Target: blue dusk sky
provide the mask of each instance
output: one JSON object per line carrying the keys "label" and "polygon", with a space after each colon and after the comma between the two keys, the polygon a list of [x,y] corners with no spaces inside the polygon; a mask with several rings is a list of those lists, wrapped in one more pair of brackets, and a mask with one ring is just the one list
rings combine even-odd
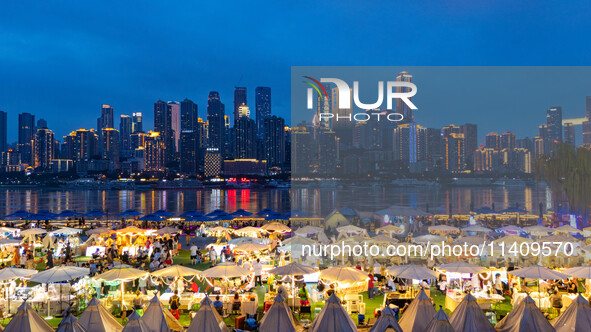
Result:
{"label": "blue dusk sky", "polygon": [[[205,117],[207,96],[210,90],[218,90],[229,114],[232,108],[234,86],[247,86],[249,105],[253,110],[255,86],[270,86],[272,90],[272,112],[290,120],[290,66],[522,66],[591,65],[591,45],[587,38],[591,33],[590,3],[583,1],[345,1],[335,1],[85,1],[3,2],[0,6],[0,109],[9,113],[9,142],[16,141],[17,113],[29,112],[47,120],[50,128],[60,137],[77,128],[94,128],[102,103],[114,105],[116,115],[144,112],[146,129],[152,128],[153,103],[158,100],[182,100],[187,97],[198,103],[200,117]],[[451,118],[434,115],[421,119],[426,125],[441,126],[451,123],[473,122],[479,124],[479,137],[490,131],[514,130],[519,136],[536,136],[537,125],[545,120],[545,110],[552,105],[562,105],[565,117],[583,116],[585,91],[578,86],[577,95],[558,94],[556,100],[546,101],[547,96],[527,107],[499,109],[498,103],[486,103],[473,94],[465,95],[464,105],[478,105],[477,112],[469,107],[458,109]],[[524,100],[533,100],[541,96],[538,86],[523,86]],[[442,85],[441,95],[458,87]],[[560,77],[564,84],[571,82],[570,77]],[[587,84],[585,79],[578,78],[577,84]],[[509,124],[507,116],[517,117]],[[484,116],[496,112],[498,117]],[[591,84],[586,85],[591,96]]]}

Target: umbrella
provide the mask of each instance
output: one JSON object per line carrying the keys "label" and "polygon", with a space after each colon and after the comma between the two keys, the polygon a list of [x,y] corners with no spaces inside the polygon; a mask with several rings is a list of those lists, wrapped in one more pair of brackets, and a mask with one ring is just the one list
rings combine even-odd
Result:
{"label": "umbrella", "polygon": [[202,276],[209,278],[235,278],[249,275],[251,274],[250,270],[237,265],[231,262],[224,262],[217,265],[202,272]]}
{"label": "umbrella", "polygon": [[210,218],[205,216],[192,216],[194,217],[190,217],[186,219],[185,220],[185,221],[190,222],[207,222],[212,221],[214,220]]}
{"label": "umbrella", "polygon": [[133,209],[129,209],[117,215],[124,217],[133,217],[140,216],[143,214]]}
{"label": "umbrella", "polygon": [[[90,274],[90,269],[71,266],[57,266],[47,270],[43,271],[33,275],[30,279],[32,282],[43,283],[47,284],[52,283],[64,282],[65,281],[69,282],[72,280],[86,276]],[[60,311],[62,306],[61,285],[60,287]],[[48,316],[50,311],[50,307],[48,304]]]}
{"label": "umbrella", "polygon": [[64,210],[58,214],[58,217],[62,218],[66,218],[71,217],[81,216],[83,214],[70,210]]}
{"label": "umbrella", "polygon": [[479,225],[473,225],[471,226],[465,227],[461,229],[461,231],[472,232],[478,232],[487,233],[492,231],[492,230],[483,226]]}
{"label": "umbrella", "polygon": [[122,293],[121,302],[121,306],[123,309],[124,303],[124,282],[137,279],[146,276],[148,272],[134,268],[129,267],[126,265],[121,265],[123,266],[116,267],[106,272],[99,275],[95,276],[96,279],[101,279],[107,281],[121,281],[121,295]]}
{"label": "umbrella", "polygon": [[25,278],[37,273],[39,271],[30,269],[24,269],[12,267],[7,267],[0,270],[0,281],[4,281],[9,280],[15,278]]}
{"label": "umbrella", "polygon": [[162,209],[160,209],[153,213],[155,215],[166,218],[174,215],[174,213],[169,212]]}
{"label": "umbrella", "polygon": [[446,240],[445,237],[437,235],[433,235],[429,234],[431,235],[424,235],[413,238],[412,241],[416,243],[436,243],[443,242]]}
{"label": "umbrella", "polygon": [[168,234],[173,234],[181,232],[176,228],[167,226],[163,228],[158,230],[157,233],[157,234],[161,235]]}
{"label": "umbrella", "polygon": [[389,225],[383,226],[377,229],[376,233],[389,233],[391,236],[391,233],[398,234],[400,234],[404,232],[404,229],[400,227],[396,226],[392,224],[387,224]]}
{"label": "umbrella", "polygon": [[459,232],[460,230],[459,228],[451,226],[445,225],[437,225],[435,226],[430,226],[428,229],[429,232]]}
{"label": "umbrella", "polygon": [[148,230],[143,229],[133,226],[128,226],[128,227],[114,231],[114,232],[122,234],[129,233],[133,233],[137,234],[142,233],[144,233]]}
{"label": "umbrella", "polygon": [[583,233],[579,230],[569,225],[564,225],[554,229],[554,232],[559,233],[575,233],[579,234]]}
{"label": "umbrella", "polygon": [[226,212],[220,209],[215,209],[215,210],[205,215],[205,216],[210,217],[214,217],[219,215],[223,215],[227,214]]}
{"label": "umbrella", "polygon": [[228,214],[224,212],[225,213],[221,213],[214,216],[212,216],[212,220],[217,221],[229,221],[235,219],[235,217]]}
{"label": "umbrella", "polygon": [[19,210],[11,214],[5,216],[4,218],[26,218],[30,216],[32,214],[24,210]]}
{"label": "umbrella", "polygon": [[174,277],[178,278],[183,277],[200,275],[201,271],[190,268],[180,265],[173,265],[156,271],[151,273],[152,276],[161,277]]}
{"label": "umbrella", "polygon": [[313,273],[317,272],[317,268],[305,265],[300,264],[295,262],[293,262],[286,265],[274,268],[268,271],[269,275],[270,274],[285,276],[304,275]]}
{"label": "umbrella", "polygon": [[156,222],[163,221],[161,220],[165,219],[160,216],[153,214],[148,214],[143,217],[139,218],[139,220],[143,221]]}
{"label": "umbrella", "polygon": [[538,225],[533,226],[525,227],[524,230],[527,233],[537,236],[546,236],[550,233],[554,231],[553,229],[546,227]]}
{"label": "umbrella", "polygon": [[183,218],[196,217],[203,216],[203,214],[202,213],[195,210],[190,210],[186,211],[178,217]]}
{"label": "umbrella", "polygon": [[345,226],[337,227],[337,231],[340,233],[350,233],[365,234],[368,232],[364,229],[353,225],[347,225]]}
{"label": "umbrella", "polygon": [[498,233],[505,233],[514,234],[516,235],[520,233],[522,233],[525,231],[521,228],[513,225],[508,225],[510,226],[505,226],[495,230]]}
{"label": "umbrella", "polygon": [[265,209],[258,212],[257,215],[260,216],[266,216],[275,214],[279,214],[279,213],[272,210],[268,208],[265,208]]}
{"label": "umbrella", "polygon": [[307,225],[295,231],[295,234],[303,236],[311,235],[312,234],[316,234],[322,231],[323,229],[320,227],[315,226]]}
{"label": "umbrella", "polygon": [[58,217],[58,215],[53,213],[49,212],[42,211],[42,212],[35,214],[29,216],[29,219],[34,220],[40,221],[41,220],[52,220]]}
{"label": "umbrella", "polygon": [[14,239],[2,238],[0,240],[0,246],[6,246],[17,245],[21,244],[21,240]]}
{"label": "umbrella", "polygon": [[83,216],[88,217],[94,218],[101,217],[106,215],[108,215],[100,210],[93,210],[89,212],[83,215]]}
{"label": "umbrella", "polygon": [[437,266],[436,267],[442,270],[450,272],[461,273],[470,273],[468,274],[481,273],[487,271],[487,269],[483,267],[479,266],[463,261],[454,262]]}
{"label": "umbrella", "polygon": [[425,267],[411,264],[407,265],[402,265],[389,267],[385,270],[392,276],[404,279],[420,280],[429,279],[437,279],[437,273]]}
{"label": "umbrella", "polygon": [[282,233],[286,233],[291,231],[291,228],[283,224],[274,222],[275,223],[269,223],[262,226],[261,228],[268,231],[273,232],[273,231]]}
{"label": "umbrella", "polygon": [[289,218],[280,214],[271,214],[265,217],[266,222],[267,221],[278,220],[289,220]]}
{"label": "umbrella", "polygon": [[471,211],[475,213],[476,214],[493,214],[497,213],[495,210],[487,206],[484,207],[481,207],[473,211]]}
{"label": "umbrella", "polygon": [[38,235],[47,233],[47,231],[43,229],[37,228],[31,228],[29,229],[23,230],[19,233],[23,236],[32,235]]}
{"label": "umbrella", "polygon": [[350,283],[369,280],[368,274],[356,269],[348,267],[330,267],[321,271],[319,277],[323,279],[335,282]]}
{"label": "umbrella", "polygon": [[476,236],[467,236],[465,237],[461,237],[456,239],[453,243],[454,244],[458,244],[462,245],[465,243],[469,244],[470,245],[481,245],[485,243],[485,241],[483,238]]}
{"label": "umbrella", "polygon": [[585,266],[576,267],[567,269],[561,272],[575,278],[591,279],[591,265],[583,265]]}
{"label": "umbrella", "polygon": [[529,213],[526,210],[515,207],[511,207],[500,211],[502,213]]}
{"label": "umbrella", "polygon": [[233,248],[233,251],[240,251],[248,253],[251,253],[269,249],[269,247],[270,246],[261,244],[255,243],[245,243],[237,245]]}
{"label": "umbrella", "polygon": [[235,217],[247,217],[252,215],[252,213],[247,211],[243,209],[239,209],[234,212],[229,215],[231,215]]}
{"label": "umbrella", "polygon": [[91,229],[87,231],[86,232],[87,235],[97,234],[101,234],[108,233],[113,230],[109,229],[111,228],[104,227],[100,227],[100,228]]}
{"label": "umbrella", "polygon": [[507,272],[515,276],[523,278],[536,279],[554,279],[552,280],[561,279],[567,279],[569,276],[566,274],[556,271],[550,269],[543,266],[535,265]]}
{"label": "umbrella", "polygon": [[308,215],[308,214],[303,211],[296,209],[290,211],[286,213],[285,212],[285,216],[292,217],[304,217]]}

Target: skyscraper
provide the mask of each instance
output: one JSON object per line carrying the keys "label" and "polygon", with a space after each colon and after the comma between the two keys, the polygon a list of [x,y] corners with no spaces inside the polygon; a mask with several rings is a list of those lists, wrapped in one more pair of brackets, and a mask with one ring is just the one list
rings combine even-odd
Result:
{"label": "skyscraper", "polygon": [[583,144],[591,146],[591,121],[586,121],[582,123],[583,135]]}
{"label": "skyscraper", "polygon": [[496,133],[494,132],[490,132],[492,133],[488,133],[485,137],[485,147],[499,151],[501,148],[500,136]]}
{"label": "skyscraper", "polygon": [[132,114],[132,133],[143,132],[143,117],[141,112],[137,112]]}
{"label": "skyscraper", "polygon": [[271,116],[271,87],[256,87],[255,92],[256,123],[257,129],[257,134],[258,138],[263,139],[264,137],[264,123],[265,119]]}
{"label": "skyscraper", "polygon": [[186,131],[198,131],[198,105],[189,99],[186,99],[180,103],[180,126],[181,132]]}
{"label": "skyscraper", "polygon": [[275,116],[270,116],[264,120],[264,150],[265,158],[267,161],[267,166],[269,169],[274,168],[282,168],[285,161],[285,122],[283,118]]}
{"label": "skyscraper", "polygon": [[48,128],[47,120],[41,118],[37,120],[36,130],[37,129],[39,129]]}
{"label": "skyscraper", "polygon": [[145,163],[145,170],[150,171],[163,171],[165,167],[165,153],[166,147],[164,141],[161,136],[159,132],[149,132],[145,140],[145,149],[144,153]]}
{"label": "skyscraper", "polygon": [[515,133],[511,132],[504,132],[501,137],[501,149],[508,149],[508,151],[513,151],[516,147],[516,137]]}
{"label": "skyscraper", "polygon": [[219,153],[223,153],[225,149],[225,136],[226,134],[224,117],[225,113],[224,103],[222,103],[218,92],[214,91],[209,93],[208,100],[207,110],[208,130],[209,142],[208,146],[211,148],[217,148]]}
{"label": "skyscraper", "polygon": [[242,105],[247,105],[247,91],[246,87],[235,87],[234,94],[234,110],[233,108],[234,121],[236,121],[240,116],[239,111],[239,107]]}
{"label": "skyscraper", "polygon": [[586,116],[588,120],[591,120],[591,96],[586,96]]}
{"label": "skyscraper", "polygon": [[571,123],[565,123],[563,127],[564,129],[564,142],[572,146],[576,146],[575,141],[575,128],[573,124]]}
{"label": "skyscraper", "polygon": [[164,154],[164,163],[168,163],[174,159],[174,153],[176,149],[174,145],[174,132],[172,128],[172,117],[171,106],[165,102],[159,99],[154,105],[154,132],[159,133],[159,138],[164,145],[166,150]]}
{"label": "skyscraper", "polygon": [[3,111],[0,111],[0,154],[3,152],[7,151],[7,113]]}
{"label": "skyscraper", "polygon": [[552,107],[547,110],[547,131],[548,135],[547,137],[550,143],[558,143],[562,142],[562,110],[560,106]]}
{"label": "skyscraper", "polygon": [[247,117],[243,117],[239,117],[235,124],[234,131],[235,129],[235,134],[234,159],[256,159],[256,126],[255,121]]}
{"label": "skyscraper", "polygon": [[450,133],[445,139],[445,167],[447,171],[454,172],[462,172],[465,168],[465,139],[463,134]]}
{"label": "skyscraper", "polygon": [[50,130],[46,128],[41,128],[43,129],[38,129],[34,136],[33,165],[35,169],[42,172],[50,170],[51,166],[51,161],[54,159],[55,145],[54,133]]}
{"label": "skyscraper", "polygon": [[190,176],[195,176],[199,171],[198,166],[201,164],[200,159],[201,153],[201,149],[198,130],[185,130],[181,132],[180,141],[180,170],[182,174]]}
{"label": "skyscraper", "polygon": [[175,149],[175,152],[178,152],[178,148],[181,129],[180,126],[180,106],[179,102],[173,101],[169,101],[168,104],[170,105],[171,109],[171,126],[173,133],[173,137]]}
{"label": "skyscraper", "polygon": [[32,153],[32,146],[34,138],[35,116],[29,113],[20,113],[18,119],[19,126],[18,129],[18,144],[17,146],[18,150],[21,154],[21,162],[28,164],[33,164]]}
{"label": "skyscraper", "polygon": [[465,140],[465,156],[466,162],[469,167],[469,169],[473,169],[474,156],[474,152],[478,146],[478,138],[477,125],[468,123],[461,126],[461,132],[464,136]]}
{"label": "skyscraper", "polygon": [[107,128],[114,128],[114,110],[112,106],[105,104],[104,103],[101,107],[101,115],[97,120],[97,131],[100,135],[102,129]]}
{"label": "skyscraper", "polygon": [[[402,114],[404,118],[400,123],[408,123],[413,121],[413,115],[412,111],[405,102],[401,99],[396,99],[396,112]],[[397,75],[396,81],[403,82],[412,82],[412,75],[405,71],[402,72]],[[396,87],[396,93],[408,92],[411,90],[406,87]]]}
{"label": "skyscraper", "polygon": [[132,126],[133,128],[132,122],[132,118],[127,115],[121,115],[120,120],[119,140],[120,142],[120,153],[126,157],[131,157],[131,142]]}
{"label": "skyscraper", "polygon": [[112,170],[116,170],[120,168],[119,150],[120,146],[119,137],[119,133],[116,129],[110,128],[104,128],[102,131],[100,144],[101,148],[101,157],[106,160],[109,160],[111,166],[110,169]]}

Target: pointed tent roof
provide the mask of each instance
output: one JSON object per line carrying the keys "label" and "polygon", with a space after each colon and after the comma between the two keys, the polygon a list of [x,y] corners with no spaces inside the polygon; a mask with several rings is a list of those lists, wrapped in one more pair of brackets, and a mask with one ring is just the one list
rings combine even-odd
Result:
{"label": "pointed tent roof", "polygon": [[56,331],[57,332],[88,332],[78,321],[78,320],[71,312],[71,307],[68,307],[65,311],[64,313],[64,317],[61,321]]}
{"label": "pointed tent roof", "polygon": [[150,301],[144,312],[144,315],[140,318],[146,325],[150,327],[152,332],[169,332],[170,330],[177,331],[183,331],[184,329],[178,320],[171,314],[169,310],[165,309],[161,302],[156,294]]}
{"label": "pointed tent roof", "polygon": [[498,322],[495,328],[498,332],[527,332],[531,331],[542,332],[554,332],[555,330],[535,304],[535,302],[528,294],[526,298],[506,316],[502,320]]}
{"label": "pointed tent roof", "polygon": [[477,302],[476,298],[472,295],[469,292],[454,311],[453,311],[449,320],[452,326],[456,331],[471,332],[495,332],[494,328],[484,314]]}
{"label": "pointed tent roof", "polygon": [[312,323],[309,329],[310,332],[353,332],[357,331],[356,325],[347,313],[341,303],[339,298],[333,293],[326,301],[325,305]]}
{"label": "pointed tent roof", "polygon": [[54,332],[54,329],[39,314],[33,310],[31,306],[28,303],[24,302],[18,309],[17,313],[13,317],[4,330],[4,331],[15,332]]}
{"label": "pointed tent roof", "polygon": [[396,317],[394,311],[387,306],[382,310],[382,313],[373,326],[368,332],[383,332],[388,329],[392,329],[396,332],[403,332],[402,328],[399,325]]}
{"label": "pointed tent roof", "polygon": [[204,299],[201,302],[200,307],[195,316],[192,320],[187,332],[230,332],[230,329],[226,325],[223,319],[215,309],[213,306],[213,303],[210,298],[206,295]]}
{"label": "pointed tent roof", "polygon": [[560,316],[551,323],[558,332],[583,331],[587,329],[591,326],[591,307],[586,299],[580,294],[579,294]]}
{"label": "pointed tent roof", "polygon": [[436,311],[431,300],[423,290],[421,290],[415,299],[411,303],[407,309],[404,312],[399,322],[400,326],[404,332],[422,332],[435,315]]}
{"label": "pointed tent roof", "polygon": [[262,318],[260,323],[259,332],[276,332],[274,331],[295,332],[296,330],[296,321],[294,320],[292,311],[287,305],[284,298],[280,295],[277,295],[274,300],[274,302],[269,309]]}
{"label": "pointed tent roof", "polygon": [[122,332],[150,332],[150,330],[148,326],[139,318],[141,318],[135,309],[130,316],[129,315],[128,321]]}
{"label": "pointed tent roof", "polygon": [[[456,332],[450,323],[449,318],[442,308],[440,308],[433,318],[429,323],[423,332]],[[463,331],[462,329],[457,331]]]}
{"label": "pointed tent roof", "polygon": [[98,299],[94,298],[88,303],[88,306],[80,316],[78,321],[86,330],[94,332],[120,332],[123,330],[123,326],[104,308]]}

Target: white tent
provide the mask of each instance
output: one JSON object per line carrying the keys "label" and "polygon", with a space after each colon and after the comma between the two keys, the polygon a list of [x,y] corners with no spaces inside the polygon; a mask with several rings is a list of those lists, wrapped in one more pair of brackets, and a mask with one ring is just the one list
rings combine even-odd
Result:
{"label": "white tent", "polygon": [[384,332],[390,329],[394,330],[396,332],[403,332],[402,328],[399,325],[394,312],[390,307],[386,306],[382,311],[380,316],[372,327],[368,332]]}
{"label": "white tent", "polygon": [[432,320],[436,313],[431,300],[422,289],[404,312],[399,322],[400,326],[404,332],[423,332],[429,322]]}
{"label": "white tent", "polygon": [[452,313],[449,320],[451,324],[456,331],[469,332],[495,332],[495,329],[486,317],[477,302],[476,298],[472,294],[468,293]]}
{"label": "white tent", "polygon": [[54,332],[54,328],[41,317],[38,313],[34,311],[30,305],[25,302],[19,307],[17,313],[13,317],[4,330],[10,332]]}
{"label": "white tent", "polygon": [[157,295],[155,295],[150,301],[144,312],[144,314],[141,319],[149,328],[149,332],[169,332],[170,330],[177,331],[183,331],[184,329],[180,323],[161,303]]}
{"label": "white tent", "polygon": [[449,321],[449,318],[442,308],[440,308],[433,318],[429,323],[423,332],[453,332],[464,331],[462,330],[454,330]]}
{"label": "white tent", "polygon": [[226,325],[223,319],[219,314],[215,308],[213,307],[213,303],[207,295],[200,303],[200,307],[195,316],[192,320],[187,332],[230,332],[230,329]]}
{"label": "white tent", "polygon": [[583,331],[591,329],[591,307],[586,299],[580,294],[579,294],[560,316],[551,323],[553,325],[557,332]]}
{"label": "white tent", "polygon": [[309,328],[309,332],[353,332],[357,331],[356,325],[347,313],[345,309],[342,305],[339,298],[333,293],[326,301],[325,305],[318,315],[314,320]]}
{"label": "white tent", "polygon": [[528,295],[526,298],[506,316],[502,320],[498,322],[495,328],[498,332],[529,332],[533,331],[538,332],[554,332],[555,330],[535,304],[535,301]]}
{"label": "white tent", "polygon": [[124,328],[122,332],[149,332],[150,330],[146,325],[140,318],[141,318],[135,309],[132,314],[129,316],[128,321]]}
{"label": "white tent", "polygon": [[57,332],[88,332],[78,321],[78,320],[71,312],[69,307],[68,309],[66,309],[64,317],[61,321],[56,331]]}
{"label": "white tent", "polygon": [[274,302],[269,309],[262,318],[259,329],[259,332],[274,332],[278,331],[291,332],[296,332],[296,322],[293,316],[292,310],[289,308],[285,302],[285,299],[280,295],[276,295]]}
{"label": "white tent", "polygon": [[120,332],[123,330],[123,326],[104,308],[98,299],[94,298],[88,303],[88,306],[80,316],[78,321],[86,330],[94,332]]}

